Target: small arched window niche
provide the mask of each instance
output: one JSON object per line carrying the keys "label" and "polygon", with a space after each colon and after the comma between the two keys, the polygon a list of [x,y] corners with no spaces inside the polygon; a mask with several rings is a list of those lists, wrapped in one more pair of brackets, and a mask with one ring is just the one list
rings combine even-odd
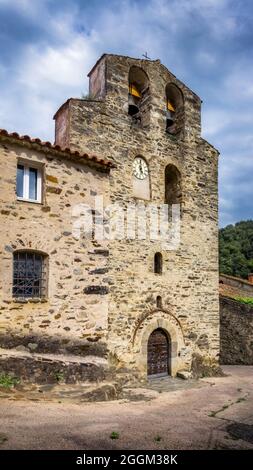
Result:
{"label": "small arched window niche", "polygon": [[149,125],[150,111],[149,113],[150,96],[149,79],[145,71],[138,66],[131,66],[129,73],[129,83],[128,106],[128,113],[136,123],[139,122],[143,126]]}
{"label": "small arched window niche", "polygon": [[47,297],[48,271],[48,256],[45,254],[38,251],[25,250],[14,251],[13,258],[13,284],[12,293],[14,298],[32,299],[37,298],[43,299]]}
{"label": "small arched window niche", "polygon": [[162,274],[163,270],[163,258],[161,253],[160,252],[156,252],[154,256],[154,273],[158,274]]}
{"label": "small arched window niche", "polygon": [[165,89],[166,99],[166,132],[172,134],[176,134],[181,131],[184,125],[184,100],[182,91],[173,83],[168,83]]}
{"label": "small arched window niche", "polygon": [[156,307],[161,309],[162,307],[162,298],[159,294],[159,296],[157,296],[156,301]]}
{"label": "small arched window niche", "polygon": [[150,200],[150,177],[149,166],[145,158],[139,155],[134,159],[133,164],[132,180],[133,188],[133,196],[145,200]]}

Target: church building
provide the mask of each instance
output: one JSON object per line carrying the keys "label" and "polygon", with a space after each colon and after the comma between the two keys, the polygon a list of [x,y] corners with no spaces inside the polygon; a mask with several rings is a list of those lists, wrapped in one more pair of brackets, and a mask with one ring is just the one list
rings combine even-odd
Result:
{"label": "church building", "polygon": [[[201,99],[157,60],[139,59],[105,53],[89,72],[89,96],[68,99],[55,114],[55,144],[0,129],[0,216],[1,220],[0,253],[0,367],[20,368],[29,359],[29,367],[40,358],[46,362],[49,355],[80,358],[84,372],[76,374],[77,379],[100,380],[108,373],[126,373],[144,380],[148,376],[203,375],[203,371],[214,371],[219,361],[218,226],[218,194],[217,183],[218,151],[201,136]],[[168,230],[164,235],[158,222],[167,210]]]}

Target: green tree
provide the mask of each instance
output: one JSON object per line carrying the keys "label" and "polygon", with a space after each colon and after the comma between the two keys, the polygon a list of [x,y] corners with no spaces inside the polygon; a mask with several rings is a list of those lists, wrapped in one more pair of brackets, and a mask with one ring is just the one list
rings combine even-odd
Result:
{"label": "green tree", "polygon": [[247,278],[249,273],[253,271],[253,220],[239,222],[234,225],[229,225],[226,227],[219,230],[219,246],[220,268],[220,272],[226,274],[244,278]]}

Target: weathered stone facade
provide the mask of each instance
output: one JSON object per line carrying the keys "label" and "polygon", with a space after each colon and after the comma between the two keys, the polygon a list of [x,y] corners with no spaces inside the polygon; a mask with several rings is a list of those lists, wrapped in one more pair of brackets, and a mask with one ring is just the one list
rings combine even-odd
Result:
{"label": "weathered stone facade", "polygon": [[[134,370],[143,378],[147,373],[147,345],[150,334],[157,328],[164,329],[170,341],[170,371],[173,376],[180,370],[191,370],[194,353],[213,365],[217,363],[219,351],[219,328],[217,222],[217,179],[218,151],[200,137],[201,101],[192,91],[179,81],[158,61],[142,60],[113,55],[103,55],[90,74],[90,99],[69,99],[56,114],[56,144],[63,148],[100,155],[114,162],[115,166],[109,172],[91,163],[75,161],[31,145],[24,146],[7,138],[1,138],[1,217],[2,221],[1,242],[1,325],[2,346],[15,345],[15,338],[19,338],[19,342],[34,343],[43,351],[51,349],[80,352],[107,357],[109,364],[119,370]],[[98,241],[84,236],[79,239],[72,235],[72,207],[83,202],[94,208],[94,195],[104,195],[104,205],[118,203],[126,211],[128,205],[138,201],[133,195],[133,161],[140,154],[148,163],[150,183],[150,200],[143,200],[144,206],[164,204],[165,198],[165,168],[172,164],[181,175],[181,239],[177,250],[166,250],[160,240],[119,239]],[[12,298],[12,259],[14,250],[27,248],[45,253],[49,261],[48,296],[42,301],[22,303]],[[44,193],[42,204],[17,201],[15,191],[17,162],[19,158],[38,161],[43,165]],[[129,71],[132,66],[141,68],[147,78],[148,97],[140,120],[128,115],[128,84]],[[181,93],[180,111],[170,132],[165,132],[166,112],[166,88],[168,84],[173,84]],[[163,274],[154,274],[154,254],[160,252],[163,258]],[[161,298],[157,308],[157,296]]]}
{"label": "weathered stone facade", "polygon": [[221,364],[236,364],[253,365],[253,309],[252,305],[247,305],[236,300],[220,296],[220,331],[221,347],[220,360]]}
{"label": "weathered stone facade", "polygon": [[[106,349],[107,321],[107,302],[100,301],[102,296],[84,294],[84,289],[91,285],[104,285],[100,275],[95,273],[98,266],[107,270],[108,258],[108,249],[92,240],[76,240],[72,235],[72,208],[76,204],[84,201],[92,206],[94,189],[99,187],[105,198],[109,198],[108,174],[85,163],[79,163],[50,152],[38,150],[31,143],[30,148],[10,138],[2,137],[0,166],[1,182],[1,304],[1,345],[14,347],[20,345],[37,344],[36,352],[52,352],[66,349],[70,352],[81,346],[81,350],[86,351],[88,346],[88,352],[104,356]],[[33,299],[25,300],[12,298],[13,271],[13,252],[23,249],[34,250],[47,254],[49,260],[48,281],[48,291],[46,299]],[[17,163],[20,158],[39,163],[43,166],[44,179],[42,204],[20,201],[16,197],[16,179]]]}

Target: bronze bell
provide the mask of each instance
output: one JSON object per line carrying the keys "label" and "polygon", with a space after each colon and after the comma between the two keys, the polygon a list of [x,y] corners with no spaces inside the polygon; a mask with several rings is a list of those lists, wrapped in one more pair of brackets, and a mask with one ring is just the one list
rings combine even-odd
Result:
{"label": "bronze bell", "polygon": [[174,112],[173,114],[170,110],[167,110],[166,115],[166,131],[174,124],[174,120],[173,116]]}
{"label": "bronze bell", "polygon": [[139,113],[139,109],[134,99],[134,97],[130,94],[129,93],[128,102],[128,114],[131,116],[133,116]]}

